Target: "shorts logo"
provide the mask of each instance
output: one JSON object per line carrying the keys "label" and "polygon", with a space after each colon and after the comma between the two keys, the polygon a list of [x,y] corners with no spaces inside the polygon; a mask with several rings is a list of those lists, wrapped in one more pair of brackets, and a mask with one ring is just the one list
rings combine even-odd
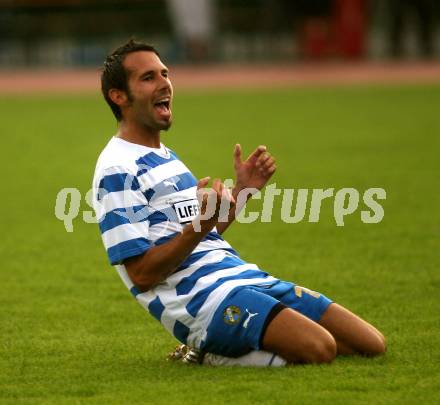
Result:
{"label": "shorts logo", "polygon": [[232,325],[237,324],[240,320],[241,316],[241,312],[239,308],[237,306],[231,305],[226,308],[223,313],[223,319],[226,324]]}
{"label": "shorts logo", "polygon": [[302,296],[303,292],[315,298],[318,298],[322,295],[317,292],[311,290],[307,288],[301,286],[295,285],[294,289],[295,291],[295,295],[299,298],[303,297]]}
{"label": "shorts logo", "polygon": [[259,313],[253,313],[249,312],[247,308],[246,307],[246,311],[248,315],[248,316],[244,322],[243,324],[243,328],[247,328],[250,320],[255,316],[259,315]]}
{"label": "shorts logo", "polygon": [[199,203],[197,199],[190,199],[175,203],[173,206],[178,218],[179,223],[183,224],[188,223],[195,219],[199,213]]}

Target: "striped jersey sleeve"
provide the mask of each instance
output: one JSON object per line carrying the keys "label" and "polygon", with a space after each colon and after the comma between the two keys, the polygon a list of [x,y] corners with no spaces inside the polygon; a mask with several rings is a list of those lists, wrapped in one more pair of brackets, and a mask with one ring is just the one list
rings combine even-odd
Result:
{"label": "striped jersey sleeve", "polygon": [[94,195],[94,204],[104,245],[112,265],[121,264],[123,260],[146,252],[151,245],[149,238],[149,208],[146,200],[141,190],[137,176],[124,167],[111,167],[101,171],[95,180]]}

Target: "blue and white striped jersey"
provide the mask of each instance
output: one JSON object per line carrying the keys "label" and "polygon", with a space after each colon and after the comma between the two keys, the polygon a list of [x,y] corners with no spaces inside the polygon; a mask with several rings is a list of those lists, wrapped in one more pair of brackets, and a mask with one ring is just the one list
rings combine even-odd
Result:
{"label": "blue and white striped jersey", "polygon": [[197,180],[188,169],[171,150],[162,145],[160,149],[150,148],[113,137],[99,156],[93,182],[93,201],[104,245],[111,263],[115,266],[124,283],[141,305],[163,324],[166,329],[182,342],[198,348],[206,335],[206,330],[217,307],[233,288],[246,285],[271,285],[279,281],[258,269],[257,265],[244,262],[226,241],[213,229],[199,244],[177,270],[164,281],[147,292],[140,292],[130,279],[123,264],[124,259],[145,253],[150,247],[165,243],[181,232],[184,226],[195,218],[198,213],[198,204],[196,196]]}

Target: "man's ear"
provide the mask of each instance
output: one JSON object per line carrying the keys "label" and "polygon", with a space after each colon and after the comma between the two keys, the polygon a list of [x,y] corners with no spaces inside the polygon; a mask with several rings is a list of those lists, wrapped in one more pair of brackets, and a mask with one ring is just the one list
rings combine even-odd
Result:
{"label": "man's ear", "polygon": [[128,103],[128,99],[127,95],[125,91],[113,88],[111,89],[110,89],[108,93],[109,97],[114,103],[120,107],[126,106]]}

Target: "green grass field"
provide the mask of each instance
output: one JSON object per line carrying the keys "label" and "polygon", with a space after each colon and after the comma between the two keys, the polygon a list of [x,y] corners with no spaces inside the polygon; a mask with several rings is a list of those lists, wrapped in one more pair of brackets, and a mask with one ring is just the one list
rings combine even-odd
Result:
{"label": "green grass field", "polygon": [[224,236],[245,258],[275,275],[322,292],[379,327],[388,339],[388,353],[382,358],[338,358],[332,365],[291,367],[283,369],[220,369],[169,364],[164,358],[177,342],[134,301],[106,260],[97,225],[82,222],[81,212],[91,210],[83,200],[71,234],[54,215],[55,199],[60,188],[77,187],[83,196],[89,188],[97,155],[117,128],[100,96],[54,96],[4,97],[0,100],[2,136],[0,142],[4,163],[1,214],[0,377],[0,403],[66,403],[319,403],[438,403],[440,386],[440,257],[439,252],[440,210],[440,87],[405,86],[384,88],[342,88],[191,93],[176,94],[174,127],[163,137],[165,143],[176,151],[197,176],[231,177],[233,144],[240,141],[246,152],[264,142],[277,158],[278,170],[272,181],[282,188],[355,188],[362,192],[372,186],[386,189],[385,218],[380,224],[362,224],[359,210],[345,220],[345,227],[337,227],[333,218],[333,200],[325,200],[319,223],[284,224],[280,219],[280,203],[276,202],[272,223],[235,224]]}

